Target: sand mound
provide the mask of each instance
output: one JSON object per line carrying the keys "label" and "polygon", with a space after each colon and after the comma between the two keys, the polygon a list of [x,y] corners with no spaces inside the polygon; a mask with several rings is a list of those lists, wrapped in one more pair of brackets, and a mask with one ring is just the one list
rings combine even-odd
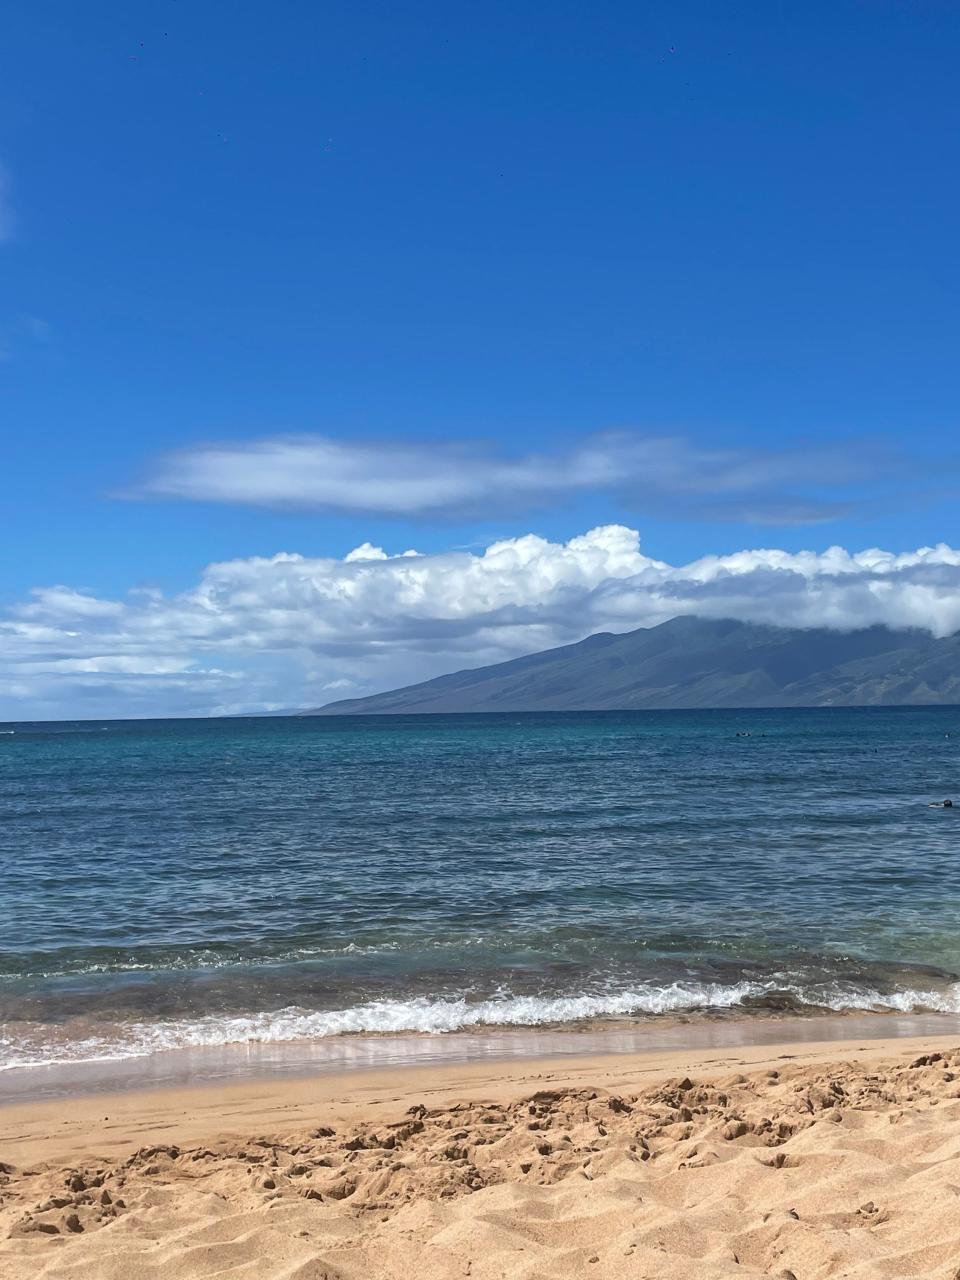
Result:
{"label": "sand mound", "polygon": [[433,1278],[692,1277],[960,1277],[960,1054],[960,1050],[868,1066],[846,1062],[714,1079],[677,1078],[640,1092],[558,1087],[517,1101],[474,1101],[431,1108],[419,1104],[392,1118],[188,1146],[154,1145],[125,1157],[0,1171],[0,1275],[6,1280],[197,1280],[208,1277],[259,1280],[375,1280],[379,1277]]}

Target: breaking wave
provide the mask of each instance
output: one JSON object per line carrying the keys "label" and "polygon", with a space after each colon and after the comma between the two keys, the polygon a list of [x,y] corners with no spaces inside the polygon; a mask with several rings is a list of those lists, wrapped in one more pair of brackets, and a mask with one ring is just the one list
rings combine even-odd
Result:
{"label": "breaking wave", "polygon": [[422,997],[372,1001],[339,1010],[312,1011],[297,1007],[240,1016],[205,1015],[194,1019],[131,1022],[54,1028],[41,1024],[10,1024],[0,1030],[0,1070],[68,1062],[116,1061],[179,1049],[292,1042],[353,1035],[442,1034],[486,1028],[542,1027],[608,1019],[730,1009],[782,1008],[784,1000],[799,1011],[817,1009],[838,1012],[929,1012],[960,1013],[960,982],[937,991],[906,989],[886,993],[841,983],[786,988],[773,982],[744,981],[733,984],[677,982],[662,986],[646,985],[616,993],[545,996],[518,996],[506,993],[482,1000]]}

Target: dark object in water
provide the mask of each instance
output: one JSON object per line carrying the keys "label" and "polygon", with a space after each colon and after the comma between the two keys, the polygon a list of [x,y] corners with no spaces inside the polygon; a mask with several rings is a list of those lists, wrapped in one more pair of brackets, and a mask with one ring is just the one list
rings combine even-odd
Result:
{"label": "dark object in water", "polygon": [[[772,990],[759,993],[745,995],[740,1003],[742,1007],[752,1010],[777,1013],[800,1013],[809,1014],[814,1011],[817,1007],[807,1004],[796,994],[788,990]],[[822,1012],[829,1012],[825,1008]]]}
{"label": "dark object in water", "polygon": [[927,807],[953,808],[954,806],[952,799],[946,799],[941,802],[936,802],[932,803]]}

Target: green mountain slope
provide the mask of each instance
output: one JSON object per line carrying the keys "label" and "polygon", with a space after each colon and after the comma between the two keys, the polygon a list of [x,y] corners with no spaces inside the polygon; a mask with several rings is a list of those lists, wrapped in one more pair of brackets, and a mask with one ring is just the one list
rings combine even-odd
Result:
{"label": "green mountain slope", "polygon": [[960,635],[938,639],[923,631],[895,631],[881,626],[847,632],[824,629],[797,630],[731,621],[680,617],[654,627],[617,635],[600,633],[581,642],[478,669],[458,672],[394,691],[363,698],[342,700],[303,714],[365,714],[571,710],[946,704],[960,703]]}

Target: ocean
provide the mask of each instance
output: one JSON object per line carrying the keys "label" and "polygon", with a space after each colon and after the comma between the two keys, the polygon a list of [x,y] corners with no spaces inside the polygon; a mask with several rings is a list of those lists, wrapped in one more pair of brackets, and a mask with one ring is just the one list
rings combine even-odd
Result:
{"label": "ocean", "polygon": [[[0,727],[0,1067],[124,1060],[178,1048],[311,1041],[332,1037],[594,1024],[852,1011],[960,1011],[960,708],[894,709],[842,709],[21,723]],[[952,795],[957,809],[928,807]]]}

